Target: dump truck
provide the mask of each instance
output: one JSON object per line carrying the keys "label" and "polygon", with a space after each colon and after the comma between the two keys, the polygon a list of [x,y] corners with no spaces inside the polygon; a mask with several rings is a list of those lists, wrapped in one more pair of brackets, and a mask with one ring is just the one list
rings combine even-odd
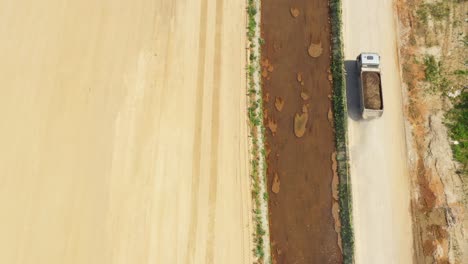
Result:
{"label": "dump truck", "polygon": [[360,106],[361,113],[363,119],[370,119],[382,116],[384,107],[383,100],[380,65],[380,56],[376,53],[365,52],[367,53],[361,53],[357,58],[357,65],[359,72],[359,78]]}

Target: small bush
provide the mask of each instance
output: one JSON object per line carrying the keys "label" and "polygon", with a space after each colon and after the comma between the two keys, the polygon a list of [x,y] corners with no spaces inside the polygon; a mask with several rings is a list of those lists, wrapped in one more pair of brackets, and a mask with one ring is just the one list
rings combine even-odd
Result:
{"label": "small bush", "polygon": [[462,40],[461,40],[465,47],[468,46],[468,35],[465,35]]}
{"label": "small bush", "polygon": [[445,19],[449,16],[450,12],[450,8],[446,1],[441,1],[443,2],[438,2],[431,4],[425,4],[428,6],[429,12],[433,18],[437,21],[440,21]]}
{"label": "small bush", "polygon": [[454,73],[456,75],[463,76],[468,75],[468,70],[455,70]]}
{"label": "small bush", "polygon": [[426,55],[423,62],[425,67],[425,81],[429,82],[430,84],[430,91],[433,92],[443,92],[447,91],[450,85],[449,81],[448,80],[442,73],[441,67],[441,63],[436,60],[433,55]]}
{"label": "small bush", "polygon": [[427,24],[428,20],[428,10],[426,4],[422,4],[417,10],[416,13],[418,20],[425,24]]}
{"label": "small bush", "polygon": [[440,76],[440,63],[436,61],[436,59],[431,55],[427,55],[424,57],[425,73],[425,80],[429,82],[435,82]]}
{"label": "small bush", "polygon": [[452,148],[454,157],[460,163],[462,167],[462,173],[467,174],[468,166],[468,91],[464,90],[460,95],[460,96],[456,98],[454,106],[446,115],[447,119],[447,124],[449,131],[450,137],[458,144],[452,144]]}
{"label": "small bush", "polygon": [[441,21],[445,19],[449,16],[450,12],[450,8],[447,2],[445,1],[441,1],[443,2],[429,3],[424,3],[420,5],[416,12],[416,14],[418,18],[422,23],[427,24],[429,17],[429,16],[435,20],[436,21]]}

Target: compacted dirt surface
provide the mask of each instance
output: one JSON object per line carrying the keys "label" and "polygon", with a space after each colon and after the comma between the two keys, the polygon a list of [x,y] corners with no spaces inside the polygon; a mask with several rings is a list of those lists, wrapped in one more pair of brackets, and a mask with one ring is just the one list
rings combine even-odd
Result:
{"label": "compacted dirt surface", "polygon": [[0,263],[18,264],[231,263],[252,263],[251,208],[248,168],[245,90],[245,1],[215,0],[193,0],[171,1],[163,0],[109,1],[20,0],[0,2]]}
{"label": "compacted dirt surface", "polygon": [[277,0],[262,1],[262,34],[265,41],[262,53],[262,71],[265,108],[265,123],[267,127],[266,139],[268,158],[269,211],[270,229],[273,263],[341,263],[342,259],[332,209],[334,201],[332,193],[332,160],[334,149],[334,136],[331,120],[331,103],[330,98],[332,91],[329,73],[330,59],[330,27],[328,21],[328,0],[299,0],[295,1]]}
{"label": "compacted dirt surface", "polygon": [[[355,261],[360,264],[412,263],[412,224],[410,210],[410,182],[407,164],[407,157],[402,99],[402,88],[397,50],[397,39],[393,1],[343,0],[345,65],[347,74],[347,88],[349,116],[348,120],[350,155],[350,166],[353,200],[353,217],[355,236]],[[354,58],[362,52],[376,52],[380,54],[381,60],[383,98],[385,109],[382,117],[367,121],[362,120],[359,113],[358,72]]]}

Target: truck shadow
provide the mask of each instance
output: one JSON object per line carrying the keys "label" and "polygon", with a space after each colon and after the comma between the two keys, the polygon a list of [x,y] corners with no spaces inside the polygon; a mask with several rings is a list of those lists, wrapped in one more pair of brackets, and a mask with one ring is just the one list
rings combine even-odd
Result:
{"label": "truck shadow", "polygon": [[358,80],[358,71],[357,66],[355,60],[345,60],[346,82],[347,103],[348,111],[348,116],[353,120],[357,121],[362,119],[360,111],[359,93]]}

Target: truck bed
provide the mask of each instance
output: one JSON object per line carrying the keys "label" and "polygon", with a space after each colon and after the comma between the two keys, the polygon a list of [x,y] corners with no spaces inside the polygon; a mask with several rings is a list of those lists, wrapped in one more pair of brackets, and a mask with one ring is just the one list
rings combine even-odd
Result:
{"label": "truck bed", "polygon": [[373,71],[363,71],[361,74],[362,85],[363,89],[364,107],[365,109],[382,110],[383,108],[382,96],[381,85],[380,73]]}

